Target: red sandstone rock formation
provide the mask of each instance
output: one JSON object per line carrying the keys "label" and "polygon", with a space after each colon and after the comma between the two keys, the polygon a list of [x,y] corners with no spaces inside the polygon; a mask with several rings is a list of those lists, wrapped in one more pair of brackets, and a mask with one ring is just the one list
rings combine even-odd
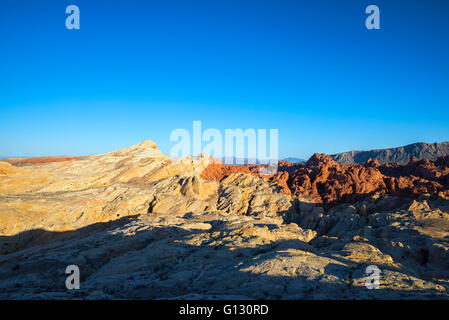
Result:
{"label": "red sandstone rock formation", "polygon": [[[441,157],[434,161],[413,159],[406,165],[400,165],[396,163],[382,165],[377,161],[369,160],[363,164],[355,165],[338,165],[330,156],[322,154],[315,154],[304,164],[286,167],[290,174],[288,184],[293,194],[308,197],[325,204],[356,201],[365,196],[377,193],[407,196],[428,193],[437,193],[441,192],[445,195],[449,194],[449,157]],[[280,170],[284,170],[281,165]]]}
{"label": "red sandstone rock formation", "polygon": [[233,173],[240,173],[238,172],[247,173],[251,173],[247,165],[225,165],[222,163],[217,162],[209,165],[202,171],[201,177],[206,180],[221,180],[226,177]]}
{"label": "red sandstone rock formation", "polygon": [[288,178],[288,172],[278,172],[273,175],[261,175],[259,170],[267,166],[250,164],[242,165],[225,165],[222,163],[217,161],[209,165],[202,171],[201,177],[206,180],[217,180],[219,181],[233,173],[244,173],[251,174],[257,176],[263,177],[269,181],[277,184],[281,187],[280,192],[286,194],[291,194],[290,190],[287,184]]}
{"label": "red sandstone rock formation", "polygon": [[[303,197],[307,197],[315,202],[327,204],[338,202],[354,201],[362,195],[373,194],[377,192],[381,192],[386,189],[382,174],[378,170],[373,162],[368,162],[364,165],[340,165],[333,160],[330,156],[323,154],[315,154],[303,165],[300,164],[295,167],[287,167],[290,172],[290,177],[288,184],[293,194]],[[284,170],[281,166],[280,170]]]}
{"label": "red sandstone rock formation", "polygon": [[388,194],[404,196],[416,195],[426,193],[449,195],[449,156],[439,158],[435,161],[412,159],[406,166],[393,163],[382,165],[377,161],[370,159],[363,164],[351,165],[341,165],[334,161],[331,156],[323,154],[315,154],[305,163],[292,163],[280,160],[278,171],[274,176],[259,175],[259,170],[264,166],[250,165],[242,165],[238,166],[219,164],[212,164],[203,171],[202,178],[209,180],[213,179],[220,180],[235,172],[249,173],[263,177],[280,185],[283,193],[290,194],[306,198],[314,202],[329,205],[345,202],[357,201],[366,196],[376,194]]}

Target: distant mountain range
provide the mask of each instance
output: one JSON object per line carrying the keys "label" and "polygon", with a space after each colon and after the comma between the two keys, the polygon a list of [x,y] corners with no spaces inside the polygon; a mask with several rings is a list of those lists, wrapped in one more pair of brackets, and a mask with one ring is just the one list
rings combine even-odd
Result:
{"label": "distant mountain range", "polygon": [[306,162],[307,160],[299,158],[293,157],[287,157],[289,158],[282,159],[282,160],[294,163],[302,162]]}
{"label": "distant mountain range", "polygon": [[[256,165],[265,164],[269,162],[267,161],[261,161],[257,159],[249,158],[244,158],[228,157],[225,157],[221,158],[221,161],[226,164],[258,164]],[[292,157],[287,157],[289,158],[282,159],[282,160],[294,163],[303,162],[308,161],[300,158]]]}
{"label": "distant mountain range", "polygon": [[[228,157],[223,157],[219,159],[225,164],[229,164],[232,165],[232,164],[236,165],[253,164],[259,165],[268,163],[269,162],[268,160],[262,161],[258,159],[254,158],[246,158]],[[272,160],[272,162],[276,162],[276,160]]]}
{"label": "distant mountain range", "polygon": [[449,155],[449,141],[439,143],[416,143],[400,147],[384,149],[378,149],[367,151],[352,151],[331,155],[335,161],[341,164],[348,164],[361,163],[365,162],[369,159],[377,160],[381,163],[386,163],[397,162],[401,164],[406,164],[414,157],[419,159],[434,160],[439,157]]}

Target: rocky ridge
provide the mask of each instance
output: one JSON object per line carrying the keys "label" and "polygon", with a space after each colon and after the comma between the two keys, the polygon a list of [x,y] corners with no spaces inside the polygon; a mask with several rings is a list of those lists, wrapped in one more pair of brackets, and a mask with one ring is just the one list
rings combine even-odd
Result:
{"label": "rocky ridge", "polygon": [[213,179],[219,180],[232,173],[239,172],[256,175],[278,183],[283,193],[297,196],[309,202],[326,205],[327,208],[343,202],[349,203],[361,200],[371,195],[387,194],[397,196],[412,197],[427,193],[443,196],[449,196],[449,156],[441,157],[434,161],[412,159],[408,164],[404,165],[393,163],[382,165],[377,161],[370,159],[363,164],[351,165],[340,165],[331,156],[323,154],[315,154],[305,163],[292,163],[285,161],[279,161],[278,171],[275,175],[267,176],[259,173],[262,166],[254,165],[235,166],[212,163],[202,173],[202,177],[207,180]]}
{"label": "rocky ridge", "polygon": [[439,157],[449,156],[449,141],[439,143],[416,143],[405,146],[395,148],[379,149],[367,151],[353,151],[336,154],[331,156],[335,161],[341,164],[348,164],[363,163],[370,159],[376,160],[383,164],[397,162],[400,164],[407,164],[412,158],[416,158],[420,160],[430,160],[434,161]]}
{"label": "rocky ridge", "polygon": [[[315,155],[305,164],[280,163],[280,171],[274,176],[263,175],[257,166],[226,167],[206,155],[175,160],[163,155],[154,143],[148,141],[137,145],[110,153],[65,161],[16,166],[0,161],[0,299],[322,299],[449,298],[449,202],[443,189],[447,187],[447,158],[432,162],[413,161],[405,167],[396,164],[383,166],[371,161],[361,166],[341,166],[326,155]],[[395,182],[408,175],[415,177],[413,187],[424,178],[426,189],[417,189],[415,194],[396,194],[377,192],[388,187],[384,177],[393,177]],[[81,290],[65,289],[65,269],[70,263],[79,266],[81,273]],[[368,276],[365,272],[368,265],[376,265],[381,271],[379,290],[369,290],[364,286]],[[344,203],[355,190],[359,190],[364,196]],[[423,193],[430,190],[429,184],[444,193]],[[358,183],[369,180],[369,186]]]}

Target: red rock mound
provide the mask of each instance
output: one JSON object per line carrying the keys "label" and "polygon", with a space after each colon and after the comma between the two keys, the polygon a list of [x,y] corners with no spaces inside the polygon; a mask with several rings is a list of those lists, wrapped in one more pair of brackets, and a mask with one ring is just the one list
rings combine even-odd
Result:
{"label": "red rock mound", "polygon": [[206,180],[221,180],[226,177],[233,173],[251,173],[250,169],[244,165],[225,165],[222,163],[212,163],[205,168],[202,173],[201,177]]}
{"label": "red rock mound", "polygon": [[280,193],[290,194],[290,190],[287,184],[288,178],[288,172],[278,172],[273,175],[263,175],[259,173],[262,168],[267,166],[250,164],[242,165],[226,165],[222,163],[216,162],[207,166],[202,172],[201,177],[206,180],[216,180],[220,181],[233,173],[246,173],[265,178],[270,182],[277,183],[280,187]]}
{"label": "red rock mound", "polygon": [[363,197],[377,193],[407,196],[425,193],[438,193],[449,194],[449,157],[440,157],[435,162],[427,160],[420,160],[412,159],[407,165],[401,165],[394,163],[382,165],[377,161],[369,160],[363,164],[355,165],[338,165],[330,156],[322,154],[315,154],[306,163],[292,166],[280,166],[280,171],[286,170],[290,172],[288,184],[293,194],[310,198],[320,203],[329,204],[357,201]]}
{"label": "red rock mound", "polygon": [[369,160],[363,164],[349,165],[341,165],[334,161],[331,156],[324,154],[315,154],[305,163],[298,163],[294,164],[286,161],[280,161],[277,174],[270,176],[260,175],[259,170],[264,166],[252,165],[236,165],[212,164],[203,171],[202,178],[209,180],[213,179],[220,180],[235,172],[247,173],[259,176],[280,185],[283,193],[296,195],[307,198],[314,202],[329,205],[337,204],[343,202],[353,202],[374,194],[387,194],[405,196],[411,196],[426,193],[449,195],[449,156],[439,158],[435,161],[412,159],[408,164],[404,165],[393,163],[382,165],[377,161]]}

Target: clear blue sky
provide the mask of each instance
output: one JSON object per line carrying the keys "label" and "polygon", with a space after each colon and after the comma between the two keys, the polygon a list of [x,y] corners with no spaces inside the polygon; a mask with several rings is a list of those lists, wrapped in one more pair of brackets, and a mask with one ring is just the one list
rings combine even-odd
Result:
{"label": "clear blue sky", "polygon": [[[279,155],[307,158],[314,152],[336,153],[356,149],[367,149],[397,146],[420,141],[435,142],[449,140],[449,1],[420,1],[390,0],[386,1],[214,0],[102,1],[92,0],[48,1],[0,0],[0,156],[83,155],[106,152],[147,140],[154,140],[166,154],[175,143],[169,141],[170,132],[178,127],[192,130],[192,120],[201,120],[204,128],[277,128],[279,132]],[[381,30],[365,29],[365,7],[371,4],[379,5],[381,13]],[[81,30],[65,29],[66,5],[77,4],[81,12]]]}

